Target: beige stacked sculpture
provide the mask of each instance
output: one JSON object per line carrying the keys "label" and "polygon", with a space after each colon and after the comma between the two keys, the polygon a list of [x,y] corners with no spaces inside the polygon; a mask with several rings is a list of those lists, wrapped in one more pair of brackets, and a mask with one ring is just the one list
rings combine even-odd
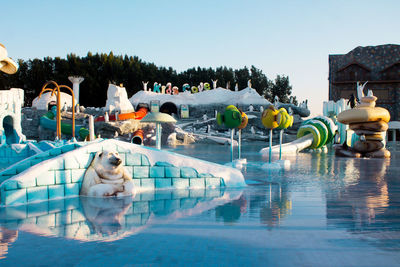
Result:
{"label": "beige stacked sculpture", "polygon": [[377,97],[373,95],[371,90],[368,91],[368,95],[364,97],[363,90],[365,84],[361,86],[359,84],[357,87],[358,96],[361,103],[356,106],[355,108],[343,111],[338,115],[337,120],[341,123],[348,124],[350,129],[354,131],[361,138],[356,141],[351,149],[348,149],[347,156],[361,157],[384,158],[390,158],[390,152],[385,147],[385,142],[386,132],[388,128],[388,123],[390,119],[390,115],[387,109],[380,107],[375,107],[376,103]]}

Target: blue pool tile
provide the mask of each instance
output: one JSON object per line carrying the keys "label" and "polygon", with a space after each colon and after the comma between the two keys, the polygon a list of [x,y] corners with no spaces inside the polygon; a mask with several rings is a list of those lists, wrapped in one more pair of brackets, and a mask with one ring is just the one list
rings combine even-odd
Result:
{"label": "blue pool tile", "polygon": [[64,187],[64,185],[62,184],[60,185],[49,185],[48,187],[49,195],[49,199],[60,198],[65,196]]}
{"label": "blue pool tile", "polygon": [[141,165],[144,166],[150,166],[150,162],[147,156],[142,154],[141,157]]}
{"label": "blue pool tile", "polygon": [[170,178],[156,178],[155,181],[155,186],[157,189],[166,188],[170,188],[172,185],[172,179]]}
{"label": "blue pool tile", "polygon": [[28,203],[34,202],[37,201],[41,201],[48,200],[48,187],[46,186],[37,186],[35,187],[27,188]]}
{"label": "blue pool tile", "polygon": [[[141,187],[143,188],[150,189],[154,189],[155,185],[155,179],[151,179],[152,178],[148,179],[140,179],[141,181]],[[134,180],[136,180],[135,178]]]}
{"label": "blue pool tile", "polygon": [[155,163],[154,166],[158,166],[169,167],[175,166],[173,164],[166,162],[161,162],[159,161]]}
{"label": "blue pool tile", "polygon": [[185,178],[197,178],[198,173],[197,172],[194,168],[190,167],[181,167],[180,170],[181,170],[181,174],[180,177]]}
{"label": "blue pool tile", "polygon": [[170,178],[176,178],[180,177],[180,168],[176,167],[165,167],[165,177]]}
{"label": "blue pool tile", "polygon": [[36,185],[36,178],[34,177],[24,177],[24,179],[18,180],[17,179],[18,188],[22,188],[35,187]]}
{"label": "blue pool tile", "polygon": [[215,177],[211,174],[207,173],[201,173],[197,175],[199,176],[198,177],[202,178]]}
{"label": "blue pool tile", "polygon": [[66,197],[73,196],[79,196],[79,183],[71,183],[69,184],[65,184],[65,195]]}
{"label": "blue pool tile", "polygon": [[165,176],[165,167],[157,166],[153,166],[151,167],[150,168],[150,174],[149,174],[151,178],[164,178]]}
{"label": "blue pool tile", "polygon": [[177,189],[184,189],[189,188],[189,179],[177,178],[172,178],[172,186]]}
{"label": "blue pool tile", "polygon": [[2,188],[5,188],[3,189],[7,191],[10,190],[14,190],[18,189],[18,184],[16,180],[7,180],[2,184]]}
{"label": "blue pool tile", "polygon": [[192,188],[205,188],[205,179],[203,178],[190,178],[189,181],[189,187]]}
{"label": "blue pool tile", "polygon": [[79,169],[80,167],[80,165],[78,159],[73,155],[69,155],[65,157],[64,160],[65,169]]}
{"label": "blue pool tile", "polygon": [[71,170],[58,170],[56,171],[55,172],[55,180],[56,184],[62,184],[71,183]]}
{"label": "blue pool tile", "polygon": [[136,178],[145,178],[149,177],[149,167],[145,166],[134,166],[133,173],[133,177]]}
{"label": "blue pool tile", "polygon": [[79,183],[83,182],[84,175],[86,171],[86,169],[74,169],[72,170],[71,171],[71,182],[74,183]]}
{"label": "blue pool tile", "polygon": [[17,171],[16,167],[10,167],[12,168],[8,168],[2,171],[1,174],[8,175],[13,175],[17,174]]}
{"label": "blue pool tile", "polygon": [[49,149],[49,154],[52,156],[56,156],[61,154],[62,152],[61,148],[59,146],[58,148],[54,148],[50,150]]}
{"label": "blue pool tile", "polygon": [[19,173],[20,173],[31,167],[31,162],[28,160],[24,160],[26,161],[21,162],[15,167],[18,174]]}
{"label": "blue pool tile", "polygon": [[1,190],[1,194],[2,204],[9,205],[26,204],[27,202],[27,189],[16,189],[18,190],[2,191]]}
{"label": "blue pool tile", "polygon": [[127,153],[126,156],[126,165],[129,166],[141,166],[141,154],[136,154],[138,153],[133,154],[131,153]]}
{"label": "blue pool tile", "polygon": [[52,185],[56,184],[55,183],[55,176],[54,171],[43,171],[40,175],[36,177],[36,182],[37,186]]}
{"label": "blue pool tile", "polygon": [[62,154],[63,153],[64,153],[74,150],[76,148],[75,144],[68,144],[61,147]]}
{"label": "blue pool tile", "polygon": [[50,168],[49,166],[49,170],[64,170],[65,166],[64,168],[64,160],[63,158],[59,158],[57,159],[52,162]]}

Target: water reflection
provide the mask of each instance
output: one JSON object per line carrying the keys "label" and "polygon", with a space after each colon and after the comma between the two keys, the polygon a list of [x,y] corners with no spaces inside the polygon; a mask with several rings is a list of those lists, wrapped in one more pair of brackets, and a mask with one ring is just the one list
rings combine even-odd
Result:
{"label": "water reflection", "polygon": [[[342,226],[354,231],[364,230],[379,227],[387,223],[387,219],[391,219],[386,216],[389,211],[389,201],[399,201],[399,195],[396,191],[390,194],[390,185],[388,181],[387,169],[390,164],[390,160],[374,159],[367,160],[365,159],[359,159],[343,162],[339,165],[345,168],[344,173],[347,183],[341,188],[334,190],[327,190],[326,195],[328,224]],[[389,230],[385,226],[384,230]]]}
{"label": "water reflection", "polygon": [[18,231],[16,230],[10,230],[6,228],[0,227],[0,259],[5,259],[8,252],[8,250],[12,243],[14,243],[18,237]]}
{"label": "water reflection", "polygon": [[113,241],[138,232],[159,220],[176,219],[201,213],[233,201],[240,201],[241,191],[230,191],[222,189],[198,189],[194,190],[169,190],[154,192],[145,192],[136,195],[135,199],[129,198],[94,198],[82,197],[56,200],[20,206],[0,208],[0,249],[6,251],[8,244],[17,238],[19,230],[45,236],[55,236],[84,241]]}

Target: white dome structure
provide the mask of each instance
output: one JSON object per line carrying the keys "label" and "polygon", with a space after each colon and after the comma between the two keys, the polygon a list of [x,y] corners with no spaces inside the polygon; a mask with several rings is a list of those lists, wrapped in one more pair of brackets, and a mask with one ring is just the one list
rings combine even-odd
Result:
{"label": "white dome structure", "polygon": [[[48,110],[48,103],[52,101],[56,102],[56,95],[55,93],[52,97],[50,92],[45,92],[47,93],[43,93],[40,99],[37,97],[33,100],[32,105],[32,107],[34,107],[38,110]],[[68,108],[72,108],[72,96],[66,93],[62,92],[60,94],[60,107],[61,109],[65,107]],[[76,104],[76,99],[75,102]]]}

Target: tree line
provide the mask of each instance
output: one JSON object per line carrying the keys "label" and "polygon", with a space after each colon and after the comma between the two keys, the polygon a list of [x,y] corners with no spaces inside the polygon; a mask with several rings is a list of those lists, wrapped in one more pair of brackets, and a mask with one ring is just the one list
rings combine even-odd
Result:
{"label": "tree line", "polygon": [[[27,60],[18,59],[19,70],[15,75],[0,74],[0,89],[5,90],[12,88],[22,88],[25,92],[25,104],[30,105],[35,97],[37,97],[46,81],[53,80],[60,84],[71,86],[68,76],[74,75],[86,78],[80,85],[80,104],[86,106],[103,107],[106,101],[108,84],[113,83],[117,85],[123,84],[129,96],[131,96],[143,88],[142,81],[149,81],[149,89],[156,82],[166,85],[170,81],[173,86],[178,86],[182,92],[182,85],[186,83],[196,86],[202,82],[207,82],[212,84],[212,80],[218,79],[218,86],[223,87],[229,82],[232,91],[237,83],[240,89],[247,87],[247,82],[251,78],[252,87],[261,95],[272,102],[275,96],[278,96],[281,102],[288,102],[292,92],[288,76],[278,74],[275,79],[271,80],[259,69],[254,66],[235,69],[226,67],[208,68],[191,68],[179,73],[171,67],[163,67],[157,66],[153,63],[144,62],[137,56],[120,55],[116,56],[112,53],[93,54],[89,51],[86,56],[80,57],[71,53],[64,59],[59,57]],[[297,102],[294,96],[294,102]]]}

